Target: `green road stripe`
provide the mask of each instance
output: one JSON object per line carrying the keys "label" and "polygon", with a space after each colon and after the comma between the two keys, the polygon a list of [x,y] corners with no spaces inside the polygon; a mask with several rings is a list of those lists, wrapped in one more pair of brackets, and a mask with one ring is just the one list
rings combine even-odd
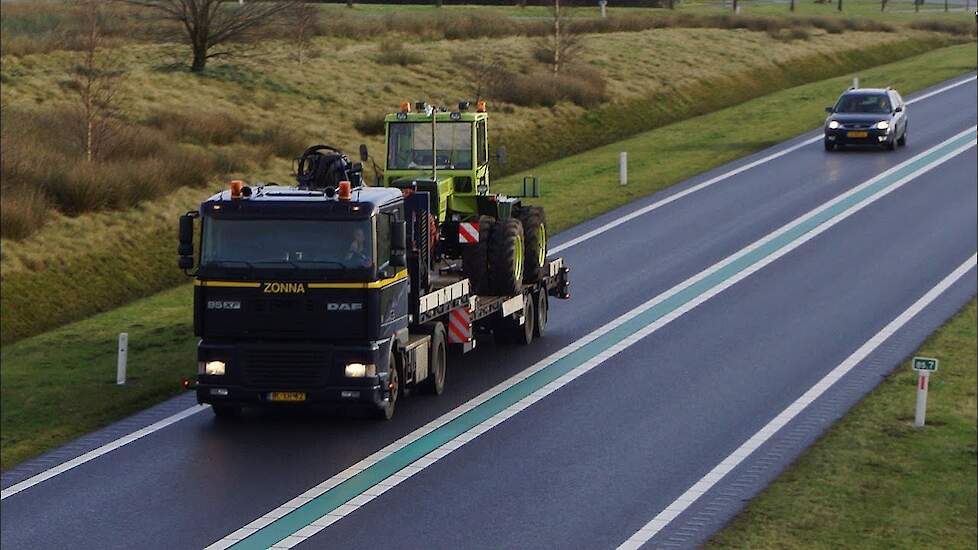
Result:
{"label": "green road stripe", "polygon": [[974,140],[974,131],[969,131],[905,165],[840,201],[825,208],[798,225],[704,278],[641,313],[473,408],[396,451],[347,480],[248,536],[231,547],[237,549],[263,549],[271,546],[310,524],[444,444],[500,412],[654,322],[771,254],[844,211],[942,156]]}

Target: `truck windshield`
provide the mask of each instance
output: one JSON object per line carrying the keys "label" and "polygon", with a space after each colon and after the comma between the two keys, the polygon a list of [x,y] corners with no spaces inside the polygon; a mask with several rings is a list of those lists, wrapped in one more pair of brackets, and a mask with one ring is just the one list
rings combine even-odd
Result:
{"label": "truck windshield", "polygon": [[360,269],[374,267],[373,235],[370,220],[349,220],[339,221],[271,219],[228,219],[206,218],[203,224],[201,266],[226,264],[230,266],[237,264],[248,267],[281,267],[331,269]]}
{"label": "truck windshield", "polygon": [[[390,123],[389,131],[388,169],[395,170],[432,168],[432,128],[430,122],[410,123]],[[472,169],[472,124],[468,122],[439,122],[435,124],[437,139],[437,159],[438,169]]]}

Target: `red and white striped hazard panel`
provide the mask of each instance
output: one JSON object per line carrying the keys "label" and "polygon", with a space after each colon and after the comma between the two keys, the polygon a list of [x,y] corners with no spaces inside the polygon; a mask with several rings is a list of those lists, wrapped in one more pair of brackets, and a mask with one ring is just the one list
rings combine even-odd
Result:
{"label": "red and white striped hazard panel", "polygon": [[459,225],[459,243],[464,244],[471,244],[479,242],[479,222],[461,222]]}
{"label": "red and white striped hazard panel", "polygon": [[472,325],[470,317],[470,310],[466,307],[459,307],[452,310],[449,315],[448,332],[448,342],[454,344],[463,344],[472,341]]}

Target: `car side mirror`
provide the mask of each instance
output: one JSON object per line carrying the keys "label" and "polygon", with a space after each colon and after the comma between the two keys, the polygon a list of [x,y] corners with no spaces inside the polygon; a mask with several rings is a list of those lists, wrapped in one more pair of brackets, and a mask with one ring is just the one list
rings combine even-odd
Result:
{"label": "car side mirror", "polygon": [[359,146],[359,150],[360,160],[364,162],[368,160],[369,156],[368,154],[368,150],[366,144],[362,144]]}
{"label": "car side mirror", "polygon": [[187,270],[193,268],[194,263],[193,252],[194,222],[194,217],[196,217],[196,212],[189,212],[179,217],[178,236],[178,251],[179,257],[178,266],[180,269]]}
{"label": "car side mirror", "polygon": [[830,114],[834,112],[834,108],[832,107],[825,107],[825,112],[830,113]]}
{"label": "car side mirror", "polygon": [[497,164],[502,165],[507,164],[508,160],[508,155],[505,146],[498,146],[495,151],[495,159]]}
{"label": "car side mirror", "polygon": [[902,106],[899,106],[894,109],[894,113],[904,112],[902,111],[904,110]]}

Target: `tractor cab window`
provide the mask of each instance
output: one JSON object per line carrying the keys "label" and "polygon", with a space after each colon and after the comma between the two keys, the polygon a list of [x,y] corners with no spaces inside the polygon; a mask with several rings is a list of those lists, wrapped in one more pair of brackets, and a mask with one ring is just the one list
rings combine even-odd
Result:
{"label": "tractor cab window", "polygon": [[[428,122],[412,123],[406,122],[390,123],[389,133],[388,169],[395,170],[428,169],[432,168],[432,125]],[[468,122],[439,122],[435,124],[437,138],[436,149],[438,169],[472,169],[472,124]]]}
{"label": "tractor cab window", "polygon": [[482,120],[477,123],[476,131],[477,141],[478,167],[485,165],[488,160],[486,125],[486,120]]}

